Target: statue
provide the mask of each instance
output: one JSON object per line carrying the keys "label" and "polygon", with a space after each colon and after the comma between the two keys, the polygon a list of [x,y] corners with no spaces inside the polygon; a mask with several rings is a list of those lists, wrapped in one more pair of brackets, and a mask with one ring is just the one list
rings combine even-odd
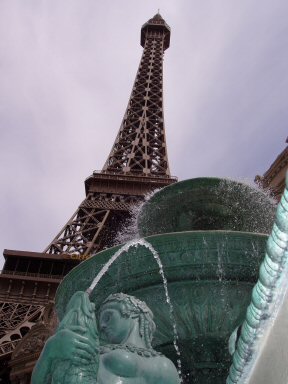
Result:
{"label": "statue", "polygon": [[144,302],[134,297],[122,293],[112,294],[104,301],[100,309],[98,323],[101,338],[104,342],[104,346],[100,346],[95,313],[95,304],[90,302],[88,294],[78,291],[72,297],[67,306],[65,314],[55,334],[48,340],[36,365],[32,377],[32,384],[111,384],[115,383],[152,384],[178,384],[180,380],[176,369],[173,363],[160,353],[153,349],[151,343],[156,326],[153,320],[153,313]]}

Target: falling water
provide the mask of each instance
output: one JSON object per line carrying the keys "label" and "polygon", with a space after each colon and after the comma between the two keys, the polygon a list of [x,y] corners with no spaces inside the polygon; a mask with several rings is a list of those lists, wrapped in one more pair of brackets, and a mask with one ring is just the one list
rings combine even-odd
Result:
{"label": "falling water", "polygon": [[125,220],[122,224],[117,230],[117,232],[113,240],[113,246],[114,246],[126,243],[140,238],[139,231],[137,223],[137,219],[140,211],[141,211],[142,207],[145,202],[141,201],[141,202],[136,204],[130,209],[129,214],[130,217]]}
{"label": "falling water", "polygon": [[216,274],[217,272],[219,282],[223,282],[222,281],[224,277],[223,259],[222,261],[224,250],[224,244],[221,244],[221,246],[218,245],[217,250],[217,269]]}
{"label": "falling water", "polygon": [[[234,217],[230,224],[232,230],[238,230],[242,227],[241,217],[245,215],[245,221],[246,227],[244,231],[260,233],[270,233],[275,214],[276,202],[268,190],[264,190],[252,182],[247,179],[244,180],[239,178],[237,184],[234,180],[226,179],[222,179],[219,185],[214,190],[217,197],[221,200],[228,202],[227,207],[234,213]],[[258,209],[255,211],[255,206]]]}
{"label": "falling water", "polygon": [[178,335],[175,318],[174,313],[174,309],[170,299],[169,293],[168,291],[167,280],[165,276],[162,263],[158,253],[157,252],[150,243],[143,239],[139,239],[139,244],[142,245],[148,249],[149,249],[157,263],[159,268],[159,272],[162,278],[165,293],[166,301],[169,306],[169,312],[171,321],[173,325],[173,343],[177,356],[177,361],[178,373],[182,383],[182,369],[180,355],[180,351],[177,343],[179,338]]}
{"label": "falling water", "polygon": [[94,279],[89,287],[86,292],[90,295],[97,285],[103,276],[108,270],[113,263],[125,252],[126,252],[132,247],[138,247],[139,245],[143,246],[149,250],[152,254],[158,265],[159,269],[159,273],[162,279],[164,288],[166,301],[169,307],[169,313],[170,317],[173,327],[173,343],[177,356],[177,363],[178,373],[180,377],[180,381],[182,382],[182,366],[180,356],[180,351],[178,345],[178,338],[179,340],[176,324],[174,313],[174,309],[172,304],[170,298],[168,290],[167,281],[163,268],[163,265],[159,256],[157,252],[150,243],[143,239],[131,241],[121,247],[109,260],[102,268]]}
{"label": "falling water", "polygon": [[140,239],[138,224],[138,220],[139,214],[142,210],[144,204],[152,198],[159,190],[160,189],[156,189],[144,195],[144,199],[134,204],[129,211],[129,218],[125,220],[125,221],[120,228],[118,228],[117,232],[113,240],[113,246],[119,245],[125,243],[130,242],[136,239]]}

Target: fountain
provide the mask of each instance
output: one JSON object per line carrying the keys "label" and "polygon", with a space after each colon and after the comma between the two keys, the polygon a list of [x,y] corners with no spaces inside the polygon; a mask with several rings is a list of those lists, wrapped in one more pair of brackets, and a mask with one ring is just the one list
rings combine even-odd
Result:
{"label": "fountain", "polygon": [[[244,322],[247,308],[251,300],[251,292],[258,278],[259,267],[264,257],[268,234],[271,230],[275,212],[275,205],[263,192],[241,183],[235,181],[213,178],[199,178],[180,182],[167,187],[154,194],[143,206],[138,219],[139,234],[146,239],[132,242],[123,246],[114,247],[101,252],[82,263],[67,275],[57,291],[56,304],[59,320],[65,318],[65,311],[71,297],[77,291],[88,291],[97,311],[108,296],[119,292],[134,296],[146,302],[153,313],[156,325],[153,347],[174,362],[175,366],[181,367],[183,383],[212,384],[225,384],[232,359],[228,350],[228,341],[232,332]],[[163,285],[163,279],[167,284],[167,290]]]}
{"label": "fountain", "polygon": [[[159,254],[168,284],[170,299],[173,306],[183,373],[183,381],[188,383],[225,383],[231,361],[228,349],[228,339],[233,330],[244,321],[246,309],[249,303],[253,286],[257,280],[260,263],[264,256],[267,236],[271,229],[274,215],[274,205],[266,195],[258,190],[238,182],[214,178],[199,178],[176,183],[157,192],[143,207],[138,220],[139,231]],[[157,328],[154,340],[154,347],[177,364],[178,357],[173,344],[173,328],[158,265],[151,255],[151,251],[141,244],[136,247],[131,247],[123,250],[122,254],[109,268],[90,295],[97,309],[110,293],[123,292],[133,295],[147,303],[154,314]],[[63,311],[73,292],[87,289],[99,271],[121,247],[115,247],[104,251],[82,263],[66,277],[59,288],[57,295],[57,308],[60,320],[63,316]]]}

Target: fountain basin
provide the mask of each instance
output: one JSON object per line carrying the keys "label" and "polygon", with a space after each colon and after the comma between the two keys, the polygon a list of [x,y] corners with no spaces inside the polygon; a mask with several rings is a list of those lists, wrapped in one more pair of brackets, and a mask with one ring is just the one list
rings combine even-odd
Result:
{"label": "fountain basin", "polygon": [[[146,240],[153,246],[160,256],[168,283],[168,289],[174,312],[178,332],[182,363],[187,383],[224,383],[231,361],[228,352],[228,338],[235,327],[242,323],[247,306],[251,298],[251,290],[257,279],[259,266],[263,257],[267,235],[228,231],[189,231],[177,233],[169,233],[147,237]],[[173,327],[169,314],[169,307],[166,302],[163,285],[158,266],[151,253],[147,248],[141,246],[131,248],[117,259],[100,281],[91,295],[91,299],[95,302],[97,309],[110,293],[121,292],[130,294],[144,300],[154,313],[157,327],[154,342],[154,347],[176,362],[177,356],[173,347]],[[82,263],[68,274],[59,287],[56,296],[56,307],[60,320],[71,295],[78,290],[86,290],[103,266],[115,253],[120,247],[115,247],[101,252]]]}
{"label": "fountain basin", "polygon": [[212,178],[205,177],[186,180],[168,186],[159,191],[148,200],[144,205],[138,219],[138,225],[140,236],[147,236],[159,233],[166,233],[197,230],[227,230],[263,233],[270,233],[275,213],[275,204],[263,191],[242,183],[228,179]]}

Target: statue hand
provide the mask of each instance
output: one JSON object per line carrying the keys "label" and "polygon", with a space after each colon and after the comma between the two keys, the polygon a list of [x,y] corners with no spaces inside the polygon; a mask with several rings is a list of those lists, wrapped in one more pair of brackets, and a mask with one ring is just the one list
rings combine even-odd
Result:
{"label": "statue hand", "polygon": [[77,365],[87,365],[91,363],[95,358],[98,353],[97,345],[94,343],[85,336],[86,329],[83,327],[77,325],[73,326],[72,325],[66,328],[59,331],[47,341],[47,353],[50,360],[55,361],[55,359],[64,360],[69,360],[73,363]]}

